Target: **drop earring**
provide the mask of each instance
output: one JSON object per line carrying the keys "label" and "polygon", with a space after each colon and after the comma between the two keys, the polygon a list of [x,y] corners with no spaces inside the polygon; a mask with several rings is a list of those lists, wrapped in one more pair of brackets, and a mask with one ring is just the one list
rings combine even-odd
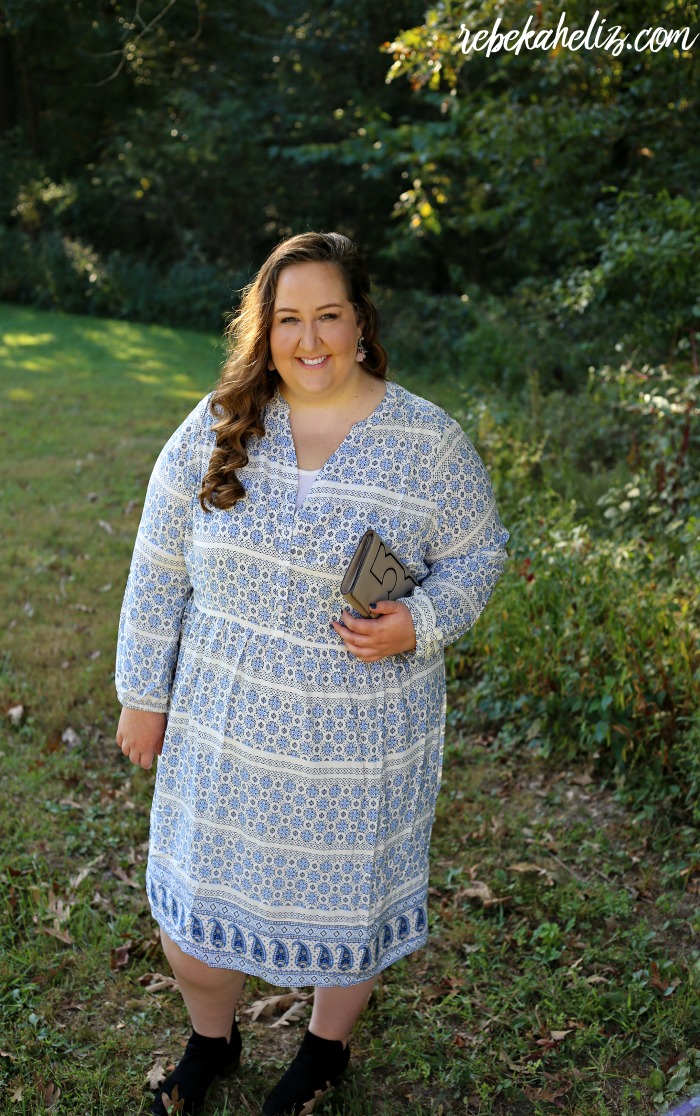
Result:
{"label": "drop earring", "polygon": [[366,358],[367,354],[366,350],[363,344],[364,338],[365,337],[361,336],[358,342],[356,356],[356,362],[362,362]]}

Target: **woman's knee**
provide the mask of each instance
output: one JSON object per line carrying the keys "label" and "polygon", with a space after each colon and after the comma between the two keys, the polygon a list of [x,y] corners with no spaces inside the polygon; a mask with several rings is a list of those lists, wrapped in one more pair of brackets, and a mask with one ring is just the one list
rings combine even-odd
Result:
{"label": "woman's knee", "polygon": [[[186,981],[201,986],[220,986],[225,982],[227,974],[219,968],[213,968],[191,955],[182,950],[167,934],[161,926],[160,933],[163,950],[177,979]],[[231,973],[231,979],[239,975]]]}

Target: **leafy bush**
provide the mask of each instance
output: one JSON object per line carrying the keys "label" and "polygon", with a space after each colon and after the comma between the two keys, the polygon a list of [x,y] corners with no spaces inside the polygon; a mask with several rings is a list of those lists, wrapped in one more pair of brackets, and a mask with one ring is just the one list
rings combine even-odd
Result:
{"label": "leafy bush", "polygon": [[[592,755],[604,767],[625,771],[643,767],[668,783],[700,819],[700,587],[700,534],[698,530],[698,376],[694,349],[692,362],[637,370],[628,362],[591,372],[588,394],[579,398],[565,422],[561,396],[541,397],[534,383],[516,415],[512,403],[473,401],[463,425],[472,429],[487,461],[511,537],[511,560],[494,599],[477,625],[450,654],[450,675],[467,682],[462,706],[507,728],[508,733],[548,753]],[[596,477],[597,443],[611,440],[609,458]],[[595,501],[582,499],[588,487],[616,478]]]}
{"label": "leafy bush", "polygon": [[0,226],[0,299],[28,304],[40,309],[61,309],[68,312],[93,314],[139,321],[172,324],[175,320],[184,327],[221,331],[225,316],[236,300],[236,292],[247,280],[247,274],[233,274],[228,282],[223,269],[195,258],[180,259],[169,267],[114,251],[103,261],[91,245],[54,231],[33,234]]}
{"label": "leafy bush", "polygon": [[696,758],[700,699],[700,594],[695,579],[677,577],[662,588],[649,575],[656,556],[642,541],[626,543],[592,538],[586,526],[576,522],[574,507],[560,509],[524,507],[522,519],[510,522],[514,555],[496,596],[477,625],[452,655],[454,677],[479,676],[470,689],[469,702],[482,714],[518,729],[521,736],[547,753],[555,752],[567,758],[587,752],[604,766],[625,769],[648,763],[660,774],[675,771],[682,776],[687,803],[700,815],[700,764]]}

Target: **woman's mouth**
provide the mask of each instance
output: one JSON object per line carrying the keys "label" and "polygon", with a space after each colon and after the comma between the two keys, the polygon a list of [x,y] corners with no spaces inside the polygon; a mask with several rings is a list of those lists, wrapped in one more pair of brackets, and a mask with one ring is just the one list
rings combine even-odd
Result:
{"label": "woman's mouth", "polygon": [[322,366],[329,358],[328,353],[324,356],[315,358],[295,358],[305,367],[310,368]]}

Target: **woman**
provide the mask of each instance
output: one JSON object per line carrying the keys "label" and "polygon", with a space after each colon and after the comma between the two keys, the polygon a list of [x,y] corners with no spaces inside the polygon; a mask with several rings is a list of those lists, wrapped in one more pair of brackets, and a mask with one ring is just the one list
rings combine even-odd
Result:
{"label": "woman", "polygon": [[[440,778],[445,718],[444,647],[474,624],[501,573],[507,540],[484,467],[459,425],[440,408],[389,381],[366,267],[353,243],[339,234],[304,233],[279,243],[248,287],[230,329],[230,353],[215,391],[200,402],[163,448],[150,480],[120,620],[115,686],[123,707],[116,738],[125,756],[148,769],[159,754],[147,872],[149,901],[194,1028],[183,1058],[156,1095],[152,1113],[165,1113],[174,1098],[186,1113],[199,1111],[211,1080],[237,1064],[242,1044],[233,1014],[247,973],[284,986],[315,985],[313,1013],[298,1054],[263,1105],[266,1116],[309,1113],[316,1097],[339,1078],[349,1061],[348,1037],[382,969],[426,943],[429,839]],[[408,598],[377,602],[370,620],[343,604],[340,581],[361,537],[371,526],[421,583]]]}

